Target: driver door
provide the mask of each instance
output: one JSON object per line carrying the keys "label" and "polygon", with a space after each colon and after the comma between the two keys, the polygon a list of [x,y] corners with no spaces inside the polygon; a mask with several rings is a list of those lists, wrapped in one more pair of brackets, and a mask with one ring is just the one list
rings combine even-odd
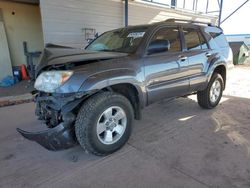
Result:
{"label": "driver door", "polygon": [[188,58],[183,55],[182,49],[182,45],[180,31],[178,27],[165,27],[158,29],[151,39],[149,45],[156,40],[167,40],[169,44],[169,47],[166,51],[147,54],[144,60],[145,74],[145,80],[148,100],[148,104],[152,103],[165,98],[169,98],[177,96],[185,95],[189,89],[188,66]]}

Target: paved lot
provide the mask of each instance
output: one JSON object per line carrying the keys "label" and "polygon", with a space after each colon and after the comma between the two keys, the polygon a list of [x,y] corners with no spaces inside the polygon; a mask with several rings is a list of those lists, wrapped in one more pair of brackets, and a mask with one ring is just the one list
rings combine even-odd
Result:
{"label": "paved lot", "polygon": [[250,188],[250,88],[249,84],[250,76],[250,69],[246,67],[237,67],[229,80],[228,88],[221,104],[215,110],[202,110],[197,104],[193,95],[189,98],[181,98],[168,103],[164,101],[153,105],[143,111],[143,121],[135,121],[132,137],[124,148],[112,155],[102,158],[86,154],[78,147],[59,152],[51,152],[44,149],[35,143],[24,139],[15,131],[15,127],[21,127],[29,130],[41,128],[41,124],[34,117],[34,107],[32,103],[0,108],[0,187],[81,187],[146,187],[195,188],[218,187],[229,188],[233,187]]}
{"label": "paved lot", "polygon": [[34,89],[31,83],[30,83],[26,80],[24,80],[20,82],[15,84],[15,85],[8,87],[0,87],[0,97],[5,97],[21,95],[26,94],[30,92]]}

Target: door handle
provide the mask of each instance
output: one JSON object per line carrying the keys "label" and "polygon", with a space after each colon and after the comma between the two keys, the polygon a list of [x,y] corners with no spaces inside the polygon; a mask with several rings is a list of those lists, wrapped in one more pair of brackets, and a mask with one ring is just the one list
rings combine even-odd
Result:
{"label": "door handle", "polygon": [[184,61],[188,59],[186,58],[188,57],[181,55],[178,57],[180,61]]}
{"label": "door handle", "polygon": [[210,57],[212,54],[208,52],[204,55],[206,55],[206,57]]}

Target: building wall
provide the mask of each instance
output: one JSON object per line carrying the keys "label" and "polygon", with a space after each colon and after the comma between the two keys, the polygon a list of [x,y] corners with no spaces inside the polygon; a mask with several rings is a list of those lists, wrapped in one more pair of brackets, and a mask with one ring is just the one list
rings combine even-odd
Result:
{"label": "building wall", "polygon": [[81,47],[85,41],[83,28],[95,28],[98,33],[101,33],[107,30],[123,26],[123,17],[119,15],[123,14],[123,8],[122,3],[119,3],[108,0],[103,1],[101,0],[74,0],[70,1],[66,0],[44,0],[40,2],[42,20],[43,26],[44,38],[45,43],[53,43],[65,45]]}
{"label": "building wall", "polygon": [[26,64],[26,59],[24,55],[23,48],[23,41],[27,41],[28,45],[29,51],[41,51],[43,48],[43,39],[41,19],[39,6],[32,5],[28,4],[14,3],[10,2],[0,1],[0,8],[2,9],[4,22],[6,31],[7,39],[9,47],[12,64],[14,66],[21,64]]}
{"label": "building wall", "polygon": [[[76,47],[84,47],[87,43],[84,28],[93,28],[100,34],[108,30],[124,26],[124,2],[121,0],[70,0],[72,1],[64,0],[42,0],[40,3],[43,27],[44,39],[44,43],[53,43]],[[129,25],[142,24],[165,20],[168,18],[174,18],[198,19],[206,21],[210,20],[214,23],[217,19],[214,17],[209,17],[201,15],[198,16],[192,13],[173,10],[173,9],[158,5],[153,5],[149,3],[143,3],[137,0],[138,1],[129,1]]]}
{"label": "building wall", "polygon": [[0,53],[1,51],[0,60],[0,80],[1,80],[5,77],[9,75],[12,75],[12,70],[10,57],[6,34],[4,24],[1,18],[1,8],[0,10],[0,43]]}

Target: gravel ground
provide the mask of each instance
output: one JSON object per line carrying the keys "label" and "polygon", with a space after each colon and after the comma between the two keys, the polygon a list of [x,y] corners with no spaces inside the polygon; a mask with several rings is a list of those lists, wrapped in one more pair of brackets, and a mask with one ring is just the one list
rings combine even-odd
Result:
{"label": "gravel ground", "polygon": [[250,61],[248,64],[235,66],[235,68],[231,71],[230,71],[227,82],[228,82],[228,86],[225,91],[224,94],[225,95],[240,97],[246,98],[250,98]]}
{"label": "gravel ground", "polygon": [[0,108],[0,187],[71,187],[135,187],[204,188],[212,187],[217,188],[250,188],[250,88],[249,84],[250,76],[250,66],[245,66],[237,66],[230,74],[222,101],[216,109],[210,110],[203,110],[197,104],[195,95],[188,98],[180,98],[170,102],[163,101],[150,106],[143,111],[143,120],[135,122],[132,136],[128,143],[119,151],[107,157],[97,157],[89,154],[85,154],[79,146],[68,150],[57,152],[51,152],[44,149],[35,143],[24,139],[15,130],[16,126],[29,130],[42,127],[40,123],[34,117],[34,104],[30,103]]}

